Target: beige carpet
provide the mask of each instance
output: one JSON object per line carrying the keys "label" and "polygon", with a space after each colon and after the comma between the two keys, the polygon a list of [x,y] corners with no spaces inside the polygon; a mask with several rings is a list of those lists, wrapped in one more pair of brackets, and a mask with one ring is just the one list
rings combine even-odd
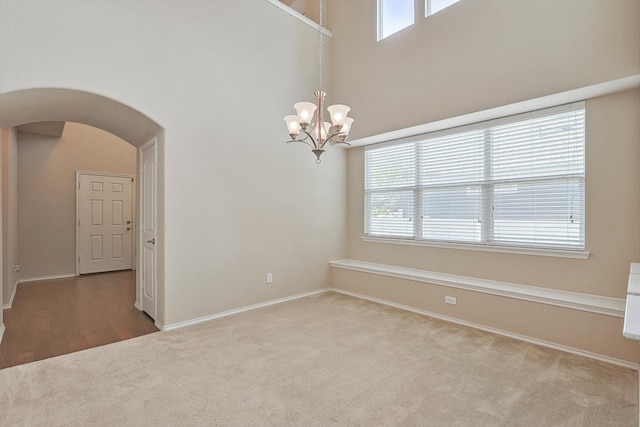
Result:
{"label": "beige carpet", "polygon": [[0,425],[8,426],[78,425],[119,426],[132,425],[165,426],[408,426],[479,425],[523,426],[554,425],[581,426],[638,426],[638,377],[635,371],[528,344],[334,293],[326,293],[169,332],[162,332],[0,371]]}

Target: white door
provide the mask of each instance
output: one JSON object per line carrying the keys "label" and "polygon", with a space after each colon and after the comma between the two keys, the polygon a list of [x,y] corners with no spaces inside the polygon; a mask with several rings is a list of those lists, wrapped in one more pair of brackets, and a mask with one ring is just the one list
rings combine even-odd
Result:
{"label": "white door", "polygon": [[132,217],[132,177],[84,173],[78,173],[78,180],[77,204],[78,210],[78,274],[132,269]]}
{"label": "white door", "polygon": [[156,229],[157,224],[156,211],[156,140],[155,138],[141,148],[140,163],[140,189],[141,193],[140,216],[140,260],[141,264],[138,274],[142,309],[155,320],[156,314]]}

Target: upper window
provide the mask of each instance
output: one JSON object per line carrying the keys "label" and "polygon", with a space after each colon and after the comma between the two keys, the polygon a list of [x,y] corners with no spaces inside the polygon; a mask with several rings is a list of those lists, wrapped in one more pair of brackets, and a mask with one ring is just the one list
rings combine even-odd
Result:
{"label": "upper window", "polygon": [[414,24],[414,0],[378,0],[378,40],[381,40],[401,30]]}
{"label": "upper window", "polygon": [[439,132],[404,141],[366,147],[365,156],[365,236],[423,241],[573,250],[585,250],[584,192],[585,166],[584,107],[583,102]]}
{"label": "upper window", "polygon": [[458,2],[460,0],[425,0],[425,18],[436,13]]}

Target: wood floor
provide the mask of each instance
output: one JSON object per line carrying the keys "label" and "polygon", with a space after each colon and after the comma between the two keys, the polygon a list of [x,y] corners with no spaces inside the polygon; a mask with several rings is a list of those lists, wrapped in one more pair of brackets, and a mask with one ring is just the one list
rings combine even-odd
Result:
{"label": "wood floor", "polygon": [[76,277],[19,284],[11,309],[5,309],[3,313],[6,330],[0,348],[0,369],[27,363],[131,338],[158,331],[151,318],[134,307],[135,295],[135,271],[124,271],[86,275]]}

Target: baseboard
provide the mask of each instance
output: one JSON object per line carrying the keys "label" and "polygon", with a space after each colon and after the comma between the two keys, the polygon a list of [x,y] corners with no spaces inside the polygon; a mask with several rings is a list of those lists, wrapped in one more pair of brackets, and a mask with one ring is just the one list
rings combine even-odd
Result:
{"label": "baseboard", "polygon": [[5,326],[4,324],[0,324],[0,345],[2,342],[3,337],[5,330]]}
{"label": "baseboard", "polygon": [[331,267],[397,278],[483,293],[572,309],[622,318],[625,316],[625,299],[614,298],[533,286],[477,278],[415,269],[348,259],[329,262]]}
{"label": "baseboard", "polygon": [[18,285],[20,283],[17,279],[14,285],[13,290],[10,297],[8,302],[4,304],[2,308],[5,309],[9,309],[12,307],[13,301],[14,301]]}
{"label": "baseboard", "polygon": [[156,327],[162,331],[166,331],[184,327],[236,314],[261,308],[286,302],[302,298],[327,292],[330,289],[324,288],[321,289],[291,296],[268,301],[222,312],[190,320],[167,325],[163,325],[157,322],[156,323]]}
{"label": "baseboard", "polygon": [[142,311],[142,308],[141,303],[140,305],[138,301],[135,301],[134,304],[134,306],[137,310]]}
{"label": "baseboard", "polygon": [[331,291],[374,302],[446,321],[480,330],[546,347],[589,358],[635,370],[640,372],[640,364],[614,358],[562,345],[557,344],[542,340],[474,323],[435,313],[409,306],[404,305],[354,292],[349,291],[337,288],[328,288]]}
{"label": "baseboard", "polygon": [[18,283],[22,283],[38,281],[49,280],[67,278],[76,277],[78,276],[74,273],[71,273],[67,274],[56,275],[44,276],[34,277],[28,278],[24,278],[19,280]]}

